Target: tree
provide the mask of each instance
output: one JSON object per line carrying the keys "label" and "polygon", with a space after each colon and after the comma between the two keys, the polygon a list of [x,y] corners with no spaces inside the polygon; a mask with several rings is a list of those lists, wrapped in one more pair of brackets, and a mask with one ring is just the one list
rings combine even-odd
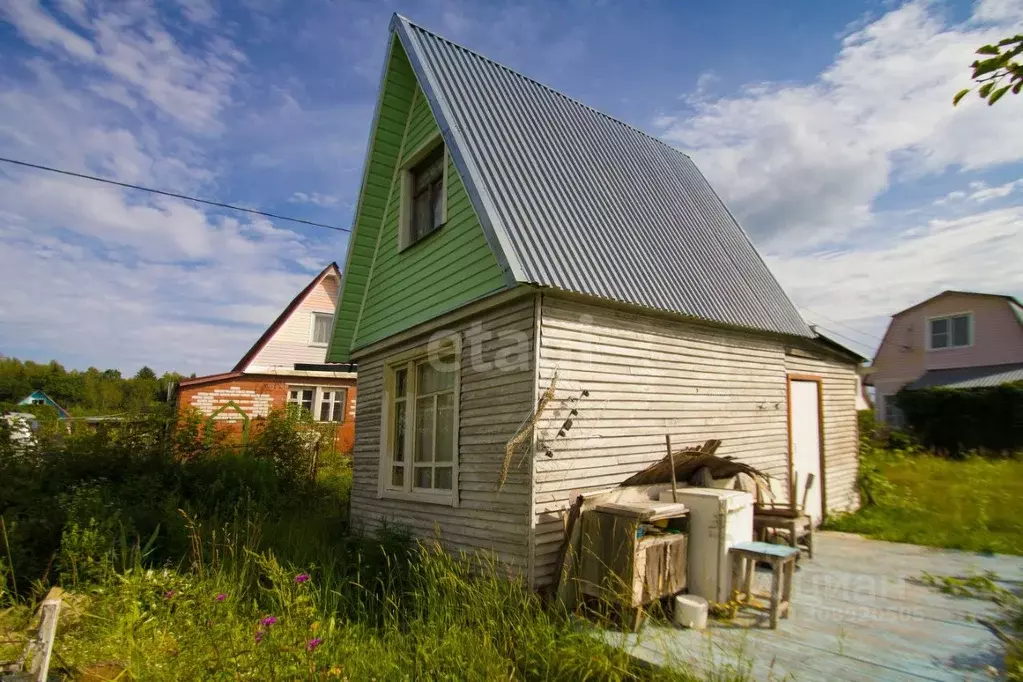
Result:
{"label": "tree", "polygon": [[136,373],[135,377],[136,379],[155,380],[157,377],[155,373],[149,366],[144,366]]}
{"label": "tree", "polygon": [[[1023,86],[1023,62],[1016,59],[1023,53],[1023,33],[999,41],[997,44],[987,44],[976,50],[977,54],[986,56],[988,58],[975,60],[971,65],[973,71],[971,78],[979,84],[978,95],[992,105],[1011,90],[1013,94],[1019,94]],[[953,106],[957,105],[971,89],[967,88],[957,92],[953,99]],[[1007,80],[1007,84],[1001,84]]]}

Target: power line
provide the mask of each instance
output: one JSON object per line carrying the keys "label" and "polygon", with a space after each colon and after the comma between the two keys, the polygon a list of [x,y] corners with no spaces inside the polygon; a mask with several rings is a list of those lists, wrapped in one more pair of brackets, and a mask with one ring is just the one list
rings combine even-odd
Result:
{"label": "power line", "polygon": [[224,203],[128,183],[86,174],[61,169],[8,158],[0,157],[0,161],[15,165],[113,185],[121,187],[185,200],[203,204],[262,216],[341,232],[349,233],[351,229],[276,214]]}
{"label": "power line", "polygon": [[857,340],[853,339],[838,332],[832,329],[827,328],[823,325],[817,324],[819,325],[811,325],[822,328],[826,331],[831,335],[836,336],[861,347],[867,349],[871,348],[869,345]]}
{"label": "power line", "polygon": [[856,329],[847,324],[834,320],[803,306],[797,306],[806,312],[839,326],[865,337],[873,339],[877,341],[884,341],[881,337]]}

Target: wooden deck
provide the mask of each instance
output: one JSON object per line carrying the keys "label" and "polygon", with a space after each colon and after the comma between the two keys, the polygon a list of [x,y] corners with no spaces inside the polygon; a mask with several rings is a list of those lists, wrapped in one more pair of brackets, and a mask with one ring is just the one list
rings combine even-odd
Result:
{"label": "wooden deck", "polygon": [[[995,636],[971,618],[994,613],[989,602],[952,597],[913,581],[925,571],[938,575],[963,575],[993,570],[1005,583],[1023,584],[1023,557],[979,554],[876,541],[845,533],[820,532],[814,561],[803,559],[795,577],[791,618],[782,620],[777,630],[767,630],[766,616],[753,621],[741,615],[734,624],[715,622],[704,632],[648,625],[637,635],[624,635],[624,644],[636,656],[654,663],[674,662],[700,668],[713,679],[725,678],[732,671],[744,671],[755,680],[991,680],[988,666],[999,666],[999,650]],[[758,570],[758,590],[764,593],[769,575]]]}

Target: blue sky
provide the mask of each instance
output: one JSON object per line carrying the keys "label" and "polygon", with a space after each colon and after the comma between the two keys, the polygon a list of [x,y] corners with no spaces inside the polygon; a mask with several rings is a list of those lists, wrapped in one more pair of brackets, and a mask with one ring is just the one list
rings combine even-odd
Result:
{"label": "blue sky", "polygon": [[[968,64],[977,45],[1020,30],[1023,0],[964,2],[715,2],[580,0],[561,2],[190,0],[167,1],[0,0],[0,154],[347,227],[351,222],[391,15],[394,11],[668,141],[689,153],[732,209],[806,317],[865,353],[873,350],[890,314],[948,287],[1023,295],[1023,137],[1017,133],[1023,98],[1010,98],[990,109],[972,97],[953,110],[950,95],[968,83]],[[345,235],[0,165],[0,353],[36,360],[59,359],[71,367],[114,366],[133,373],[142,364],[189,373],[228,369],[294,294],[331,259],[344,263]]]}

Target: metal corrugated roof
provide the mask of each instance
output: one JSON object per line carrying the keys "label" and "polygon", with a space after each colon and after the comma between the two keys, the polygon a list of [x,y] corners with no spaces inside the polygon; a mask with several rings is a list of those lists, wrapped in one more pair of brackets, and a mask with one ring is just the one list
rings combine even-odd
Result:
{"label": "metal corrugated roof", "polygon": [[410,60],[497,257],[516,282],[553,287],[736,326],[811,337],[812,333],[738,224],[687,155],[646,134],[397,16],[392,24]]}
{"label": "metal corrugated roof", "polygon": [[934,387],[959,388],[969,388],[990,387],[1013,382],[1023,381],[1023,363],[950,369],[930,370],[905,387],[910,390]]}

